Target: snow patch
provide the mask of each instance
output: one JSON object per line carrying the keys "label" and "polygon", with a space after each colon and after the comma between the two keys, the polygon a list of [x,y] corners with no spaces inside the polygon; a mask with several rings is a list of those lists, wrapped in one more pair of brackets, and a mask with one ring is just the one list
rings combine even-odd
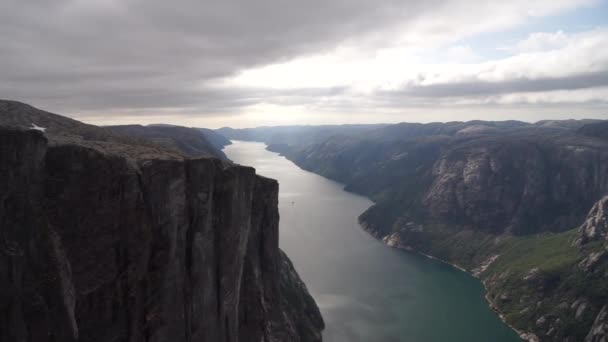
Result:
{"label": "snow patch", "polygon": [[35,130],[42,131],[40,132],[45,132],[46,130],[46,128],[37,126],[36,124],[32,123],[32,127],[31,125],[30,129]]}

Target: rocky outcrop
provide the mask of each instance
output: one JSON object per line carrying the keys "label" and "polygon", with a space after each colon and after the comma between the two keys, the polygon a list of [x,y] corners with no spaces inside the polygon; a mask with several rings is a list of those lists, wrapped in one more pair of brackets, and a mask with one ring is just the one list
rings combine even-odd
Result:
{"label": "rocky outcrop", "polygon": [[603,342],[608,341],[608,307],[604,306],[599,313],[596,318],[593,325],[591,330],[587,336],[584,342]]}
{"label": "rocky outcrop", "polygon": [[579,236],[575,242],[580,246],[581,246],[593,241],[604,241],[608,239],[608,196],[605,196],[595,204],[589,213],[584,223],[579,228]]}
{"label": "rocky outcrop", "polygon": [[[19,128],[0,128],[0,314],[0,340],[5,341],[267,341],[320,341],[323,323],[317,307],[286,257],[278,248],[278,183],[255,175],[255,169],[228,164],[212,158],[191,159],[158,148],[120,142],[75,138],[72,133],[60,136]],[[101,134],[93,128],[86,133]]]}

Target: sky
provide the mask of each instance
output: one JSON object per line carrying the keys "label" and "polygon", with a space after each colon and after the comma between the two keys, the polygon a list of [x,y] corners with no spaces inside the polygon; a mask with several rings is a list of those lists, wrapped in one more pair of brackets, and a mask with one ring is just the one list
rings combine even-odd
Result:
{"label": "sky", "polygon": [[167,123],[200,127],[251,127],[265,125],[374,123],[447,121],[479,119],[535,121],[545,119],[588,118],[608,119],[608,0],[533,0],[487,1],[473,0],[225,0],[221,1],[201,0],[4,0],[0,2],[0,98],[22,101],[49,111],[98,125]]}

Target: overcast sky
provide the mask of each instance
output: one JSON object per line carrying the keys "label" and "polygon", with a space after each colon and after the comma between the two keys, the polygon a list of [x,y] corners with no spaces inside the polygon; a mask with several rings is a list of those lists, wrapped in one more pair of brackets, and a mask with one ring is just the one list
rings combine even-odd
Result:
{"label": "overcast sky", "polygon": [[216,0],[1,0],[0,11],[0,98],[18,100],[93,124],[162,123],[212,127],[248,127],[260,125],[446,121],[476,119],[517,119],[529,121],[552,118],[608,118],[608,0],[521,0],[499,1],[459,0]]}

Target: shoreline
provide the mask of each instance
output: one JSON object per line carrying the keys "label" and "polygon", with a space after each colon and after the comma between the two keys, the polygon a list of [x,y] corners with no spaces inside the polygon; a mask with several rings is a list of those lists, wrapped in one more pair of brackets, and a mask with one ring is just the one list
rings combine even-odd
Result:
{"label": "shoreline", "polygon": [[420,255],[432,260],[437,261],[450,266],[470,276],[479,280],[483,287],[485,292],[484,294],[484,298],[491,310],[498,316],[501,321],[516,333],[523,341],[530,342],[541,342],[536,335],[530,332],[521,331],[510,324],[503,315],[495,306],[489,297],[489,291],[485,282],[481,279],[480,274],[476,274],[458,265],[436,257],[422,252],[415,249],[410,246],[403,245],[394,241],[393,236],[396,233],[382,237],[372,231],[367,224],[363,222],[359,222],[360,227],[373,237],[388,247],[391,248]]}

